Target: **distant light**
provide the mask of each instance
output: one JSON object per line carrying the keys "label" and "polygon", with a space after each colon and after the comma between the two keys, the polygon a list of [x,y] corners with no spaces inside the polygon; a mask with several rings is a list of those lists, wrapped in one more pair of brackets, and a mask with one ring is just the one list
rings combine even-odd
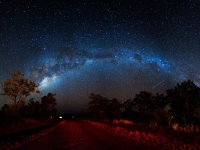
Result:
{"label": "distant light", "polygon": [[72,116],[72,118],[73,120],[74,116]]}
{"label": "distant light", "polygon": [[60,119],[62,119],[62,116],[59,116]]}

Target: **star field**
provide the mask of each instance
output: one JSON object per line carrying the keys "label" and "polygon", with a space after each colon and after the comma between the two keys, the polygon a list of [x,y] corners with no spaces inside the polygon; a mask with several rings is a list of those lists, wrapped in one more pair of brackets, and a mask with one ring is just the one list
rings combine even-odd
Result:
{"label": "star field", "polygon": [[[200,3],[198,0],[186,1],[163,0],[141,1],[126,1],[120,0],[102,1],[98,0],[94,1],[81,1],[77,0],[40,2],[41,1],[24,1],[10,0],[10,1],[0,1],[0,83],[2,84],[8,77],[8,72],[16,69],[21,71],[29,78],[39,84],[41,93],[34,98],[38,99],[50,92],[56,93],[57,105],[58,112],[77,112],[86,108],[86,104],[89,100],[88,97],[90,93],[99,93],[103,96],[109,98],[115,97],[122,101],[134,97],[135,94],[143,90],[149,91],[155,93],[164,93],[167,89],[171,88],[178,82],[191,79],[200,87],[200,57]],[[0,97],[0,104],[9,103],[8,98]]]}

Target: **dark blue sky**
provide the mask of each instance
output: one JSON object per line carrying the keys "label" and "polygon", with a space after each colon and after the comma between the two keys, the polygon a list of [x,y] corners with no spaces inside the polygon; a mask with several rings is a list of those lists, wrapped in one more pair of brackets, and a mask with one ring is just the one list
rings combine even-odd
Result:
{"label": "dark blue sky", "polygon": [[[133,98],[135,94],[143,90],[149,91],[155,93],[163,93],[168,89],[173,87],[176,83],[189,79],[193,80],[199,87],[200,83],[200,12],[200,2],[197,0],[188,1],[184,0],[154,0],[118,1],[120,0],[104,1],[98,0],[96,1],[84,0],[52,1],[28,1],[11,0],[9,1],[0,1],[0,83],[2,84],[8,77],[8,71],[19,70],[25,74],[25,76],[40,84],[41,93],[34,100],[38,100],[49,92],[56,93],[57,107],[59,112],[76,112],[86,108],[86,104],[89,100],[88,97],[90,93],[100,93],[101,95],[110,99],[115,97],[122,101],[129,98]],[[11,102],[4,97],[0,97],[1,105]]]}

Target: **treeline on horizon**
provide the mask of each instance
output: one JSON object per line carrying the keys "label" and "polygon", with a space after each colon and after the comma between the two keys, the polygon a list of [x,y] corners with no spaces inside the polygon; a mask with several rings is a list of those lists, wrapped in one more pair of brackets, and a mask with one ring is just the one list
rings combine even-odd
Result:
{"label": "treeline on horizon", "polygon": [[[163,94],[152,94],[151,92],[143,91],[135,95],[133,99],[129,99],[123,102],[119,101],[116,97],[110,100],[98,94],[91,93],[89,97],[90,100],[87,104],[90,115],[91,118],[103,120],[108,119],[126,119],[136,122],[134,123],[153,124],[163,127],[167,127],[172,124],[177,123],[182,126],[199,125],[200,121],[200,88],[196,85],[191,80],[187,80],[179,84],[179,83],[172,88],[167,90],[165,95]],[[41,97],[41,102],[30,99],[27,105],[25,105],[25,101],[28,96],[34,93],[38,93],[41,92],[37,89],[39,85],[25,77],[22,73],[17,70],[9,74],[11,79],[8,79],[2,84],[1,89],[2,93],[0,94],[10,98],[11,102],[10,104],[5,104],[0,111],[0,126],[7,126],[7,125],[20,122],[22,118],[41,119],[56,117],[57,111],[54,107],[56,104],[55,94],[50,93],[45,96]],[[79,116],[84,115],[80,113]]]}
{"label": "treeline on horizon", "polygon": [[150,124],[154,124],[158,127],[167,127],[171,125],[176,123],[180,126],[184,126],[199,125],[200,121],[200,88],[196,85],[190,80],[186,80],[188,81],[183,81],[180,85],[179,83],[171,89],[166,90],[166,95],[162,94],[155,94],[155,95],[150,92],[145,91],[141,91],[140,93],[135,95],[133,99],[129,99],[123,102],[120,101],[116,98],[109,100],[99,94],[93,94],[95,93],[90,94],[89,98],[90,100],[87,105],[91,117],[95,119],[105,120],[106,119],[128,119],[133,121],[134,123],[150,125]]}

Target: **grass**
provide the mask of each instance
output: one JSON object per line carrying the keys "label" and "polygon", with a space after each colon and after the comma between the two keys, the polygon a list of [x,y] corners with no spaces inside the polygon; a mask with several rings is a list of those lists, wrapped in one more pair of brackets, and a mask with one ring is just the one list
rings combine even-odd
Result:
{"label": "grass", "polygon": [[117,125],[122,125],[126,126],[129,125],[133,126],[137,126],[140,127],[138,126],[145,127],[151,129],[160,129],[162,130],[171,129],[175,132],[190,133],[200,133],[200,126],[191,125],[189,126],[181,126],[177,123],[171,124],[170,126],[166,127],[166,129],[163,127],[159,127],[158,124],[154,123],[151,123],[147,125],[142,123],[138,123],[138,124],[133,122],[133,121],[128,120],[124,119],[114,119],[112,122],[112,124]]}
{"label": "grass", "polygon": [[172,139],[182,141],[188,143],[200,143],[200,134],[199,136],[200,130],[200,126],[193,126],[195,125],[187,126],[181,126],[177,123],[171,124],[170,126],[166,127],[161,127],[159,126],[155,123],[146,124],[142,123],[136,123],[132,121],[123,119],[115,119],[110,122],[109,120],[105,120],[104,122],[116,127],[121,127],[125,128],[130,131],[136,131],[149,133],[154,135],[158,135],[168,139]]}
{"label": "grass", "polygon": [[194,134],[199,134],[200,132],[200,126],[191,125],[185,126],[181,126],[177,123],[173,123],[175,124],[172,124],[170,128],[171,128],[174,130],[172,131],[186,133],[191,134],[196,133]]}
{"label": "grass", "polygon": [[128,120],[120,119],[115,119],[111,122],[114,124],[118,124],[129,125],[133,125],[135,123],[133,122]]}

